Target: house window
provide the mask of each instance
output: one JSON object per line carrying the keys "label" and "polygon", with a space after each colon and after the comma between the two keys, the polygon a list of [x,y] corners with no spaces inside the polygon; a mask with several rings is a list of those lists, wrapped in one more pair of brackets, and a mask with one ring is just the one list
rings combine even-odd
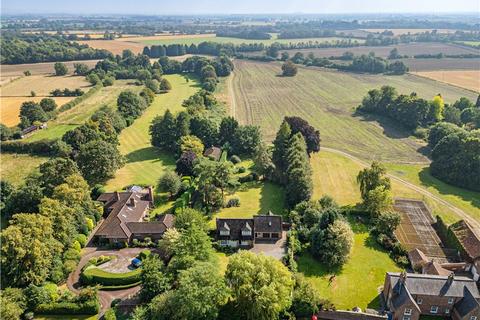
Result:
{"label": "house window", "polygon": [[409,316],[403,316],[402,320],[411,320],[411,317]]}
{"label": "house window", "polygon": [[228,241],[226,240],[221,240],[220,243],[221,246],[227,246],[228,245]]}
{"label": "house window", "polygon": [[472,316],[471,315],[470,320],[477,320],[477,316]]}
{"label": "house window", "polygon": [[431,306],[430,314],[431,313],[436,314],[438,311],[438,306]]}
{"label": "house window", "polygon": [[417,304],[420,305],[423,303],[423,299],[421,298],[417,298]]}
{"label": "house window", "polygon": [[404,315],[411,315],[412,313],[412,309],[408,308],[406,308],[404,312]]}
{"label": "house window", "polygon": [[241,241],[241,245],[244,246],[249,246],[250,245],[250,241]]}
{"label": "house window", "polygon": [[448,300],[448,304],[453,304],[454,300],[454,298],[449,298]]}
{"label": "house window", "polygon": [[225,236],[231,235],[229,234],[231,233],[227,230],[228,231],[222,230],[220,231],[220,235]]}
{"label": "house window", "polygon": [[451,311],[447,308],[445,311],[445,314],[449,314],[450,312]]}
{"label": "house window", "polygon": [[242,231],[242,236],[251,236],[251,231]]}
{"label": "house window", "polygon": [[279,234],[277,233],[272,233],[271,236],[273,238],[279,238]]}
{"label": "house window", "polygon": [[270,233],[262,233],[262,237],[265,238],[270,238]]}

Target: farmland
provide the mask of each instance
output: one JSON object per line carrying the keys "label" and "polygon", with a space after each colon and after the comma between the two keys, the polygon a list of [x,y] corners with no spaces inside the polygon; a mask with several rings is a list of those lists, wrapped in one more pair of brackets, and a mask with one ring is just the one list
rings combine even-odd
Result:
{"label": "farmland", "polygon": [[443,71],[430,71],[416,72],[415,74],[419,76],[427,78],[446,83],[460,87],[478,92],[480,92],[480,69],[475,70],[461,70],[453,71],[455,70]]}
{"label": "farmland", "polygon": [[[101,40],[77,41],[82,44],[86,44],[96,49],[105,49],[110,51],[115,54],[121,54],[123,50],[128,49],[136,53],[141,53],[145,46],[158,45],[180,44],[184,44],[188,45],[193,44],[198,44],[202,42],[209,41],[220,43],[246,44],[255,43],[263,43],[267,45],[276,42],[288,44],[288,43],[311,42],[330,42],[347,39],[334,37],[324,38],[288,39],[276,39],[275,36],[268,40],[264,40],[244,39],[228,37],[217,37],[213,34],[205,34],[201,35],[187,35],[165,36],[131,37],[121,38],[113,40]],[[365,41],[361,39],[352,39],[352,41],[356,41],[360,44]]]}
{"label": "farmland", "polygon": [[361,29],[368,32],[376,33],[380,33],[386,30],[391,31],[394,35],[411,34],[415,34],[427,32],[431,32],[431,31],[435,30],[439,33],[453,33],[457,30],[451,29],[436,29],[416,28],[407,29],[403,28],[389,28],[385,29]]}
{"label": "farmland", "polygon": [[[61,89],[65,88],[74,89],[79,88],[86,91],[90,85],[84,77],[72,76],[33,75],[28,77],[23,77],[5,85],[0,88],[1,106],[1,122],[8,126],[16,126],[19,122],[19,112],[22,103],[26,101],[32,101],[39,102],[42,98],[50,96],[50,92],[55,89]],[[74,97],[56,97],[54,101],[60,106],[70,101]],[[32,90],[37,96],[31,97]]]}
{"label": "farmland", "polygon": [[259,125],[266,139],[272,140],[284,116],[295,115],[304,118],[321,131],[322,145],[342,150],[365,160],[373,160],[403,162],[425,162],[426,158],[417,151],[425,144],[412,138],[401,128],[384,119],[378,121],[352,116],[353,111],[367,91],[387,84],[395,87],[401,93],[416,92],[419,96],[430,99],[440,92],[446,101],[450,103],[464,96],[474,101],[477,97],[473,92],[412,75],[392,76],[357,74],[325,70],[317,68],[300,68],[298,75],[292,78],[278,76],[280,71],[280,64],[250,62],[238,59],[230,91],[235,98],[234,115],[242,123]]}
{"label": "farmland", "polygon": [[126,162],[125,166],[118,170],[115,177],[106,184],[107,190],[119,190],[128,185],[135,184],[156,185],[159,178],[166,168],[173,168],[175,160],[171,154],[167,154],[152,146],[150,142],[149,127],[151,122],[156,116],[161,115],[169,108],[172,112],[177,112],[182,110],[181,103],[187,98],[198,90],[196,81],[191,81],[187,82],[185,77],[178,75],[167,75],[166,78],[171,82],[173,90],[165,94],[157,95],[154,101],[150,107],[146,109],[145,113],[139,118],[129,127],[123,130],[119,137],[120,145],[120,151],[126,158]]}
{"label": "farmland", "polygon": [[350,48],[319,48],[313,49],[287,50],[291,54],[299,51],[305,53],[313,52],[316,56],[320,57],[341,56],[344,52],[349,51],[357,55],[362,54],[367,54],[373,51],[378,56],[386,58],[393,48],[397,48],[400,55],[406,55],[410,56],[422,54],[436,54],[440,53],[447,54],[480,54],[480,50],[455,44],[441,43],[435,43],[416,43],[402,44],[387,46],[362,46]]}
{"label": "farmland", "polygon": [[434,58],[422,59],[406,58],[408,59],[401,59],[409,68],[410,72],[430,71],[451,70],[455,71],[462,70],[472,70],[476,71],[480,70],[480,58],[470,58],[466,59],[458,58],[446,58],[438,59]]}
{"label": "farmland", "polygon": [[48,122],[48,128],[36,132],[27,138],[25,139],[28,141],[37,141],[43,139],[53,139],[60,138],[66,132],[82,124],[89,119],[91,115],[103,105],[108,105],[112,107],[116,106],[116,100],[121,91],[128,89],[136,90],[140,90],[140,88],[132,85],[130,81],[126,80],[116,80],[113,86],[105,87],[102,88],[92,96],[71,109],[60,113],[57,118]]}

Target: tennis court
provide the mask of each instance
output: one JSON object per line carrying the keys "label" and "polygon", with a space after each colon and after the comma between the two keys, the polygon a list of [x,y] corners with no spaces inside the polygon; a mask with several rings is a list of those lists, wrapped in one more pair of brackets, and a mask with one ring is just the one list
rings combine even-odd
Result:
{"label": "tennis court", "polygon": [[423,201],[407,199],[395,199],[394,209],[401,214],[401,223],[395,232],[398,239],[405,247],[409,251],[416,248],[422,251],[428,258],[438,260],[447,260],[455,256],[455,250],[444,248],[442,243],[433,226],[435,222],[429,210]]}

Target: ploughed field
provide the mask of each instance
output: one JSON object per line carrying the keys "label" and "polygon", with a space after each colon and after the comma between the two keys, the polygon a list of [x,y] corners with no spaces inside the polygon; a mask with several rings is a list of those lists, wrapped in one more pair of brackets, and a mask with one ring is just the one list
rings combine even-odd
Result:
{"label": "ploughed field", "polygon": [[475,102],[476,94],[467,90],[412,75],[392,76],[348,73],[325,69],[300,67],[296,77],[280,77],[281,65],[277,63],[262,63],[236,59],[231,91],[236,102],[231,105],[232,113],[242,123],[259,125],[266,139],[273,140],[281,122],[285,116],[300,116],[308,121],[321,132],[322,145],[338,149],[366,160],[373,160],[397,162],[425,162],[429,160],[417,151],[425,145],[422,141],[409,137],[409,133],[388,119],[370,120],[360,116],[354,116],[354,108],[359,105],[369,90],[386,85],[392,85],[401,93],[416,92],[420,97],[431,99],[440,92],[446,101],[450,103],[464,96]]}

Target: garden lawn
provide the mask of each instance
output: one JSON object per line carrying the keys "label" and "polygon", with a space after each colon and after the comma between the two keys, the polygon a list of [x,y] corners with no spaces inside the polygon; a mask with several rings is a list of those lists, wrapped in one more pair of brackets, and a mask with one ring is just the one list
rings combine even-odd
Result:
{"label": "garden lawn", "polygon": [[175,159],[172,154],[164,152],[152,146],[150,142],[149,128],[152,121],[156,116],[163,115],[167,108],[174,113],[184,110],[181,105],[183,101],[193,94],[199,89],[197,81],[180,75],[166,75],[165,78],[169,80],[172,85],[172,90],[168,93],[157,95],[154,101],[145,111],[143,115],[139,118],[129,127],[123,130],[119,137],[120,145],[119,150],[126,158],[126,165],[117,171],[115,177],[108,182],[106,186],[107,190],[120,190],[129,185],[135,184],[142,185],[151,185],[156,186],[159,178],[167,168],[173,169],[175,164]]}
{"label": "garden lawn", "polygon": [[[383,286],[385,276],[386,272],[399,272],[401,270],[383,249],[370,237],[366,226],[357,222],[350,221],[354,232],[354,243],[349,261],[340,270],[330,271],[307,253],[301,255],[298,260],[298,271],[304,274],[307,280],[311,282],[315,288],[319,291],[322,298],[326,298],[333,302],[337,308],[347,310],[357,306],[365,310],[365,308],[377,308],[379,288]],[[329,280],[334,274],[334,277],[331,282]]]}
{"label": "garden lawn", "polygon": [[258,214],[266,214],[270,211],[275,214],[282,215],[284,210],[284,194],[283,189],[279,186],[270,182],[248,182],[243,184],[238,191],[231,195],[227,195],[225,203],[232,197],[236,197],[240,199],[240,207],[223,208],[213,216],[209,224],[212,229],[215,228],[215,218],[250,218]]}

